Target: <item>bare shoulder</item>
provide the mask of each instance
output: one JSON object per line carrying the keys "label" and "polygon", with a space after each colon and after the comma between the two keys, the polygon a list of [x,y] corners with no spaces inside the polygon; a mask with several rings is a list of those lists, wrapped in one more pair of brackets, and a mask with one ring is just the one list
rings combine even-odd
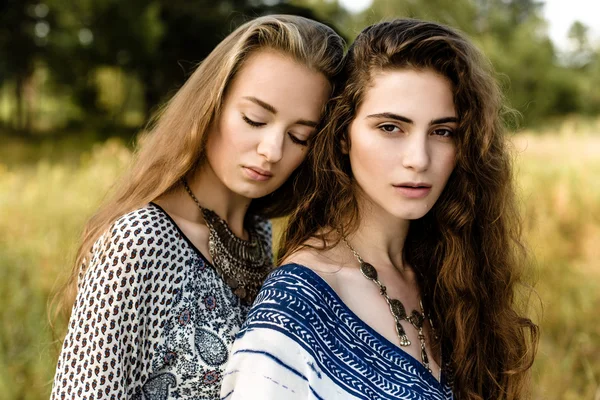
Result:
{"label": "bare shoulder", "polygon": [[312,238],[305,242],[303,247],[299,249],[282,261],[281,265],[290,264],[298,264],[310,269],[316,273],[330,285],[335,290],[339,285],[341,280],[345,274],[339,273],[352,262],[341,255],[337,245],[331,248],[325,248],[323,241],[315,238]]}
{"label": "bare shoulder", "polygon": [[290,264],[292,263],[299,264],[313,270],[318,271],[322,270],[328,272],[336,268],[335,263],[328,259],[327,254],[330,250],[326,249],[323,242],[314,238],[312,238],[303,244],[303,246],[281,261],[281,265]]}

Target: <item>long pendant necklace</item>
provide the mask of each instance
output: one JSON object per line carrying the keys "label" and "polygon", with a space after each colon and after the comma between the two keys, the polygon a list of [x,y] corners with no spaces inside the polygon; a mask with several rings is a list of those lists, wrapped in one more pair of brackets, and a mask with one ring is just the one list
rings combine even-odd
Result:
{"label": "long pendant necklace", "polygon": [[363,276],[369,280],[373,281],[379,288],[380,294],[385,298],[395,322],[395,327],[399,340],[399,344],[404,347],[412,345],[410,340],[409,340],[405,330],[401,323],[403,320],[409,322],[418,332],[418,337],[420,344],[421,362],[426,369],[431,373],[432,372],[430,367],[429,360],[426,350],[425,336],[423,331],[425,316],[423,306],[421,301],[419,301],[421,311],[413,310],[409,316],[402,302],[397,299],[391,299],[387,293],[387,289],[378,279],[378,275],[376,269],[370,264],[364,261],[358,253],[349,243],[344,236],[343,240],[360,264],[360,270]]}
{"label": "long pendant necklace", "polygon": [[214,212],[202,206],[183,178],[181,181],[186,191],[199,208],[209,231],[209,251],[214,268],[222,279],[245,304],[252,304],[266,277],[273,267],[273,263],[269,256],[269,252],[264,249],[264,245],[256,232],[252,229],[248,229],[249,237],[248,241],[239,238],[232,232],[227,223]]}

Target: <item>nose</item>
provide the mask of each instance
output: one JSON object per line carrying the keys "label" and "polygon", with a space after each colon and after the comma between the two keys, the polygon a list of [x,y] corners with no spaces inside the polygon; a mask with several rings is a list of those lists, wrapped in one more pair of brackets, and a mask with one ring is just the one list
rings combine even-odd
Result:
{"label": "nose", "polygon": [[267,162],[271,163],[275,163],[281,160],[283,155],[283,149],[285,133],[281,129],[273,128],[275,129],[264,130],[259,143],[257,149],[258,154],[264,157]]}
{"label": "nose", "polygon": [[403,146],[403,166],[408,169],[411,169],[417,172],[421,172],[427,170],[430,160],[428,141],[428,134],[418,134],[414,133],[407,136],[405,140],[405,146]]}

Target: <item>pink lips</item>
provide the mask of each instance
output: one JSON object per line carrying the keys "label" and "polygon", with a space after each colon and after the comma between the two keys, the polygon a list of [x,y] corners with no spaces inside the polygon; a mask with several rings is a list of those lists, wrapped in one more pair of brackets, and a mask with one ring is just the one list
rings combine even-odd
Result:
{"label": "pink lips", "polygon": [[405,197],[413,199],[417,199],[426,197],[430,193],[431,189],[431,185],[426,183],[414,182],[405,182],[393,186],[399,193]]}
{"label": "pink lips", "polygon": [[273,175],[271,172],[257,167],[243,167],[243,169],[246,175],[247,176],[251,179],[257,181],[266,181],[270,179]]}

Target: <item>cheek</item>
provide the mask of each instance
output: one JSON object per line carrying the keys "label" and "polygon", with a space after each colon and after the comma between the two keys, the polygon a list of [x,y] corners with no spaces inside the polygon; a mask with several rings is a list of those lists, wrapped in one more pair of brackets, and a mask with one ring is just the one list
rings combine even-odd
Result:
{"label": "cheek", "polygon": [[252,141],[255,136],[252,131],[252,128],[239,117],[235,115],[228,115],[221,119],[220,124],[220,133],[219,131],[220,145],[224,151],[244,151],[247,147],[252,145]]}
{"label": "cheek", "polygon": [[244,142],[252,136],[243,130],[245,128],[232,118],[221,118],[218,125],[208,133],[209,135],[206,148],[206,155],[212,167],[223,182],[228,180],[229,172],[239,164],[241,160],[241,156],[250,145]]}
{"label": "cheek", "polygon": [[456,155],[454,151],[448,151],[438,155],[438,161],[435,172],[437,184],[436,186],[439,188],[439,195],[443,191],[446,186],[451,175],[455,168],[456,164]]}
{"label": "cheek", "polygon": [[396,157],[393,155],[396,153],[394,149],[388,146],[383,145],[376,137],[370,137],[365,134],[353,140],[350,149],[350,158],[352,169],[354,174],[362,175],[366,182],[364,183],[374,182],[386,174],[386,172],[392,170],[395,166]]}
{"label": "cheek", "polygon": [[307,151],[305,147],[300,147],[294,144],[289,149],[284,156],[283,162],[281,166],[282,170],[281,173],[287,177],[296,169],[300,166],[305,159],[307,154]]}
{"label": "cheek", "polygon": [[451,149],[453,150],[449,150],[445,155],[442,160],[441,166],[443,174],[447,180],[453,171],[456,165],[456,152],[454,148]]}

